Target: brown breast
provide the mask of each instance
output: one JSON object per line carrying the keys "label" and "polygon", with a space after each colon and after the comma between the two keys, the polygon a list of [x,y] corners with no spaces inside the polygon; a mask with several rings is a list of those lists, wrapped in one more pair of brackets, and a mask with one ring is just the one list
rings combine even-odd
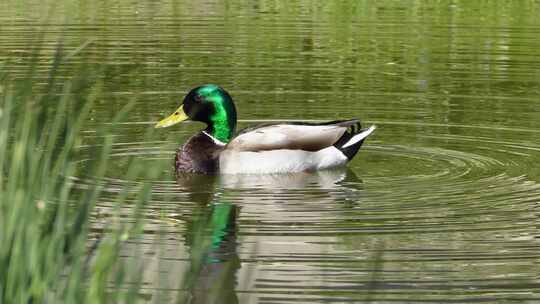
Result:
{"label": "brown breast", "polygon": [[219,153],[223,150],[223,146],[217,145],[209,136],[202,132],[199,133],[191,137],[177,152],[175,159],[175,163],[176,173],[191,173],[214,174],[218,172],[219,168]]}

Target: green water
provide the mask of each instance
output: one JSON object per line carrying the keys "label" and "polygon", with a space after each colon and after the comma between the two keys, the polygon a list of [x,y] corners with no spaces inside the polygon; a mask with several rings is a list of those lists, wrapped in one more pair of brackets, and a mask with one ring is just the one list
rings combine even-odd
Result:
{"label": "green water", "polygon": [[[206,83],[218,83],[231,93],[239,110],[239,127],[275,120],[329,120],[359,117],[365,125],[376,124],[378,128],[346,170],[279,176],[235,176],[211,178],[192,177],[176,180],[172,168],[153,184],[154,195],[145,208],[147,222],[143,237],[126,244],[124,258],[140,253],[144,265],[143,300],[174,302],[189,295],[194,303],[538,303],[540,283],[538,216],[540,191],[540,3],[536,1],[216,1],[17,1],[0,1],[0,67],[14,83],[27,76],[35,46],[39,45],[35,84],[44,92],[59,40],[66,58],[58,70],[61,79],[86,76],[74,94],[89,94],[97,100],[81,140],[81,173],[73,179],[79,188],[97,181],[84,173],[84,167],[99,139],[93,129],[108,122],[127,102],[136,102],[125,123],[114,129],[114,161],[108,169],[105,190],[113,195],[134,180],[124,180],[128,156],[133,155],[149,166],[172,162],[176,148],[203,125],[187,123],[146,136],[156,121],[176,109],[184,94],[192,87]],[[107,227],[113,204],[104,197],[97,210],[94,232]]]}

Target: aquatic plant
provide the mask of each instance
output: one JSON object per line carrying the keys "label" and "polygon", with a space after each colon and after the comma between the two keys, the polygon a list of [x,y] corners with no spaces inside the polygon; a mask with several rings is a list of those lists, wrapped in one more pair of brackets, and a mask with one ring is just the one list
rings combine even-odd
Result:
{"label": "aquatic plant", "polygon": [[[93,147],[92,159],[85,169],[85,173],[93,177],[94,182],[79,188],[74,180],[81,170],[74,160],[79,152],[81,141],[81,134],[93,103],[92,95],[77,92],[81,87],[91,85],[91,77],[83,75],[57,83],[56,70],[63,63],[60,47],[50,68],[49,78],[43,94],[36,88],[32,68],[24,79],[15,79],[6,74],[0,75],[0,244],[0,303],[106,303],[131,302],[137,295],[140,273],[132,261],[118,259],[121,243],[138,234],[142,226],[140,212],[142,204],[149,199],[151,191],[147,182],[127,185],[113,197],[108,196],[114,206],[120,206],[128,201],[133,207],[132,221],[125,223],[119,220],[119,215],[112,216],[102,234],[90,237],[89,229],[95,204],[101,196],[104,175],[109,161],[113,141],[110,130],[126,116],[130,106],[124,107],[115,117],[113,122],[95,131],[102,143]],[[143,175],[143,168],[133,160],[126,172],[130,181]],[[144,171],[145,175],[154,175],[159,172],[159,168]]]}

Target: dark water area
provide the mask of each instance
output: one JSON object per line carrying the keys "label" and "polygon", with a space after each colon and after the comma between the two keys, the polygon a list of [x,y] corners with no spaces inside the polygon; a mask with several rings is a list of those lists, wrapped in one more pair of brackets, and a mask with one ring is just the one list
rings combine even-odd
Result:
{"label": "dark water area", "polygon": [[[144,207],[146,223],[142,237],[127,243],[123,257],[138,255],[144,266],[142,297],[150,303],[174,302],[187,296],[192,303],[539,303],[540,102],[540,2],[536,1],[196,1],[7,1],[0,2],[0,67],[15,82],[26,75],[38,42],[36,84],[44,89],[59,40],[67,59],[59,68],[60,80],[89,74],[90,81],[79,90],[95,99],[90,118],[81,137],[80,174],[71,177],[79,188],[100,181],[110,197],[141,180],[125,178],[129,156],[149,166],[165,165],[162,177],[152,181],[153,196]],[[259,176],[245,175],[208,177],[186,176],[177,179],[171,166],[176,148],[203,126],[195,122],[153,132],[154,122],[174,111],[190,88],[205,83],[217,83],[231,92],[239,112],[239,128],[259,123],[278,120],[320,121],[358,117],[365,126],[375,124],[378,128],[352,162],[344,169],[311,173]],[[117,111],[130,102],[135,103],[126,120],[111,131],[114,144],[105,179],[98,181],[84,171],[101,136],[94,129],[109,124]],[[115,204],[105,195],[97,206],[94,231],[103,230],[111,220]],[[123,213],[128,217],[133,206],[125,206]]]}

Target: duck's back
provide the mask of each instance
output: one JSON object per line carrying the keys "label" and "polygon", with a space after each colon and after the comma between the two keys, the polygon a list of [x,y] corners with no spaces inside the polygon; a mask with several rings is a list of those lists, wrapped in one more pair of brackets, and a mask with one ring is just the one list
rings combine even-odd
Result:
{"label": "duck's back", "polygon": [[216,144],[213,139],[203,132],[199,132],[199,133],[191,137],[177,152],[175,159],[175,167],[177,173],[197,173],[210,174],[217,173],[219,169],[219,153],[223,150],[223,146]]}
{"label": "duck's back", "polygon": [[373,132],[374,126],[367,129],[362,129],[358,120],[334,121],[316,124],[312,123],[282,123],[258,126],[254,128],[247,129],[242,132],[229,143],[222,152],[219,159],[219,172],[232,174],[245,173],[265,174],[272,173],[286,173],[322,170],[344,165],[353,158],[367,136]]}

